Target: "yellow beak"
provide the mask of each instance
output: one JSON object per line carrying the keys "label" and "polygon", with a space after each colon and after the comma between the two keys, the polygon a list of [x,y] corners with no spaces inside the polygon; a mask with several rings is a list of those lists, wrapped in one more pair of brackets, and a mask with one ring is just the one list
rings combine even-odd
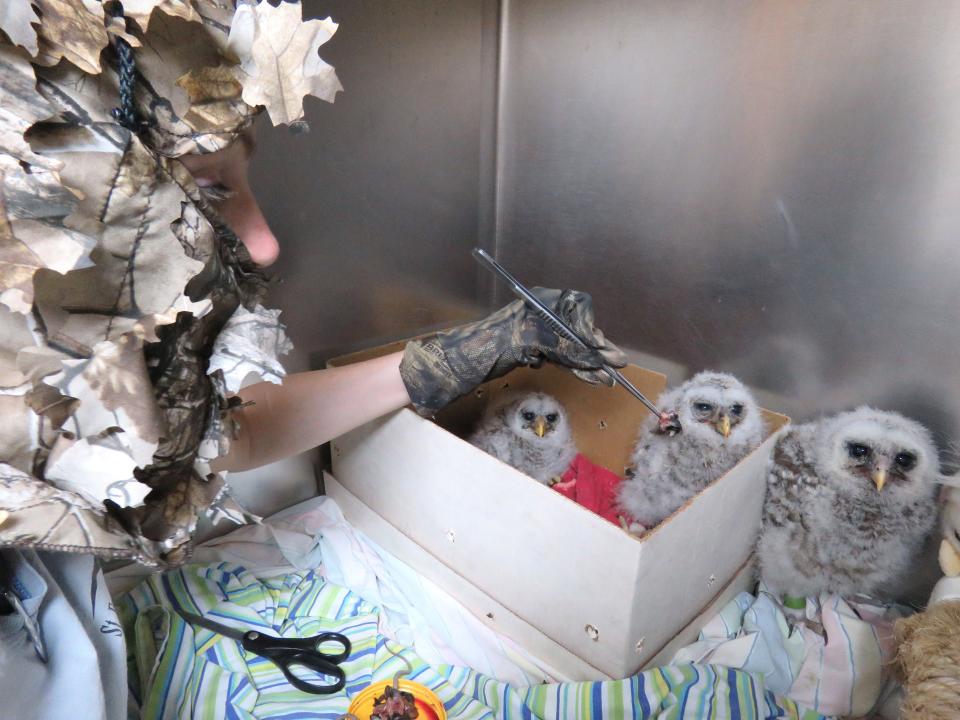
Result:
{"label": "yellow beak", "polygon": [[715,425],[716,430],[725,438],[729,437],[731,429],[731,424],[730,420],[728,416],[724,415]]}
{"label": "yellow beak", "polygon": [[880,468],[876,468],[872,474],[872,478],[875,484],[878,491],[882,491],[887,479],[887,470]]}
{"label": "yellow beak", "polygon": [[547,423],[544,417],[538,416],[535,421],[534,426],[534,430],[537,436],[542,438],[545,434],[547,429]]}

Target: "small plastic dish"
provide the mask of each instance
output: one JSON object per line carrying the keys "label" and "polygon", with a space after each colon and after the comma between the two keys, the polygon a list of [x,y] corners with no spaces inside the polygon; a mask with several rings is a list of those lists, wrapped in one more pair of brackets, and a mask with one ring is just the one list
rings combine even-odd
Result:
{"label": "small plastic dish", "polygon": [[[443,704],[435,694],[425,686],[403,679],[399,679],[399,690],[413,695],[416,707],[419,713],[417,720],[448,720]],[[392,682],[388,680],[375,683],[369,686],[353,699],[349,707],[349,712],[361,720],[369,720],[376,700]]]}

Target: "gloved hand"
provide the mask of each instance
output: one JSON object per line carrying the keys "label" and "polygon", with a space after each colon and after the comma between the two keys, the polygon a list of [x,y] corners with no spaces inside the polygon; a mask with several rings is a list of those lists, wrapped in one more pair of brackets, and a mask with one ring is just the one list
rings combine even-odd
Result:
{"label": "gloved hand", "polygon": [[591,295],[577,291],[534,288],[532,292],[563,319],[590,347],[585,348],[558,335],[522,301],[515,301],[484,319],[425,339],[408,343],[400,367],[400,373],[412,402],[421,415],[431,415],[455,399],[469,392],[485,381],[502,376],[519,365],[539,367],[545,359],[572,369],[576,375],[587,382],[612,384],[610,378],[599,369],[604,363],[617,367],[626,365],[626,357],[617,347],[606,341],[602,332],[595,327]]}

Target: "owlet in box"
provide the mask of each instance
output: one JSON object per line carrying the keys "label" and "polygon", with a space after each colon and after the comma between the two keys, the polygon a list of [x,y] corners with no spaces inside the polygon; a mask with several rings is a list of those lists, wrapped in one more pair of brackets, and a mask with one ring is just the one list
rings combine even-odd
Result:
{"label": "owlet in box", "polygon": [[619,504],[637,523],[648,529],[658,524],[691,498],[727,471],[763,441],[764,423],[760,409],[749,391],[732,375],[713,372],[701,372],[680,386],[666,391],[658,403],[663,410],[677,413],[683,429],[678,435],[666,432],[656,417],[650,416],[642,427],[618,496]]}
{"label": "owlet in box", "polygon": [[565,472],[577,453],[565,410],[558,400],[547,394],[535,392],[509,399],[490,408],[475,431],[468,439],[473,445],[544,484]]}
{"label": "owlet in box", "polygon": [[772,591],[798,597],[830,592],[841,594],[897,595],[898,584],[905,580],[937,521],[936,501],[938,472],[937,451],[930,434],[923,426],[898,414],[864,407],[818,421],[786,428],[777,440],[768,471],[762,530],[758,548],[761,577]]}

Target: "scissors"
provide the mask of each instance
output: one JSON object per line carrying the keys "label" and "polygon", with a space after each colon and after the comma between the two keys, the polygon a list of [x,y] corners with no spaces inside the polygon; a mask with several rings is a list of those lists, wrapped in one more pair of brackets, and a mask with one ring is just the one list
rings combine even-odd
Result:
{"label": "scissors", "polygon": [[[193,624],[240,642],[243,648],[272,662],[279,667],[291,685],[304,692],[321,695],[337,693],[345,686],[346,676],[339,664],[347,659],[352,649],[349,639],[341,633],[327,632],[307,638],[286,638],[265,635],[255,630],[243,631],[223,625],[207,618],[187,612],[179,612],[183,618]],[[294,666],[302,666],[336,679],[335,683],[327,685],[311,683],[295,676],[291,669]],[[339,643],[344,648],[340,652],[330,653],[320,650],[321,645],[330,642]]]}

